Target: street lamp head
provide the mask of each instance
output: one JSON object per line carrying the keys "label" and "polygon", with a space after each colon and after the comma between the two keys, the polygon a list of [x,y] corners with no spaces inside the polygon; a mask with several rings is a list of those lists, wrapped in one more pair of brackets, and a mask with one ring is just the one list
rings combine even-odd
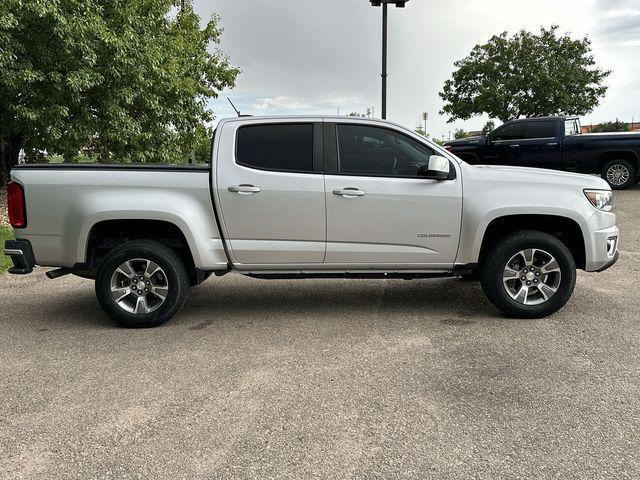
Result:
{"label": "street lamp head", "polygon": [[372,6],[377,7],[382,5],[383,4],[389,4],[394,5],[399,8],[404,8],[406,4],[409,0],[370,0]]}

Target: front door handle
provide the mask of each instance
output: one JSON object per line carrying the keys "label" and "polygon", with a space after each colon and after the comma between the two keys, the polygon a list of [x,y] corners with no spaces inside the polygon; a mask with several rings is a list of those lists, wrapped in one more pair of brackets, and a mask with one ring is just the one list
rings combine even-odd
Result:
{"label": "front door handle", "polygon": [[545,145],[553,147],[558,145],[558,143],[552,142],[553,143],[548,143]]}
{"label": "front door handle", "polygon": [[232,186],[228,188],[229,191],[234,193],[245,194],[250,194],[259,193],[262,189],[253,185],[245,184],[241,184],[243,185],[236,186]]}
{"label": "front door handle", "polygon": [[513,144],[508,146],[511,148],[518,148],[521,146],[518,144]]}
{"label": "front door handle", "polygon": [[333,191],[333,194],[338,196],[342,196],[346,198],[350,198],[359,197],[365,196],[366,192],[362,191],[357,188],[349,187],[347,188],[341,189],[337,189]]}

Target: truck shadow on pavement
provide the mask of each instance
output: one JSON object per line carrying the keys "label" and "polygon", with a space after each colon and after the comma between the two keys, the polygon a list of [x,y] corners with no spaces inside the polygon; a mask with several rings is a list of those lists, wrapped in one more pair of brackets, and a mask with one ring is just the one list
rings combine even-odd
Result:
{"label": "truck shadow on pavement", "polygon": [[344,280],[265,281],[250,279],[228,281],[212,280],[191,290],[184,309],[174,323],[195,323],[189,327],[195,330],[205,328],[219,322],[249,319],[271,320],[302,318],[321,321],[381,319],[388,320],[417,319],[449,325],[469,325],[480,319],[502,319],[501,315],[484,297],[479,283],[462,281],[457,279],[403,281],[395,280],[380,281]]}
{"label": "truck shadow on pavement", "polygon": [[[203,329],[221,322],[274,322],[285,321],[332,322],[353,321],[364,322],[389,321],[403,321],[437,323],[450,326],[466,326],[481,321],[509,321],[485,299],[479,283],[453,279],[404,281],[400,280],[257,280],[231,276],[212,280],[189,290],[185,306],[165,327],[186,327],[193,330]],[[75,286],[76,294],[62,303],[51,301],[46,307],[46,313],[23,311],[25,315],[45,320],[36,327],[50,327],[56,324],[79,325],[85,327],[112,328],[116,325],[101,311],[91,287],[83,285]]]}

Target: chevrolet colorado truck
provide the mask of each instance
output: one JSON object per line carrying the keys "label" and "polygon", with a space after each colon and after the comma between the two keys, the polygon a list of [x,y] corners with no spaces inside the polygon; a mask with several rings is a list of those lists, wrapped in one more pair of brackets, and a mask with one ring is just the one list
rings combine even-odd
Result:
{"label": "chevrolet colorado truck", "polygon": [[49,279],[70,273],[94,280],[97,300],[106,313],[124,327],[148,327],[163,324],[180,309],[190,288],[210,276],[232,273],[263,279],[346,278],[407,279],[478,275],[488,300],[510,317],[541,318],[564,307],[575,287],[576,269],[598,273],[617,261],[619,233],[612,207],[612,191],[604,180],[593,176],[526,168],[473,166],[410,131],[391,123],[376,120],[332,117],[264,117],[221,120],[214,135],[210,165],[201,167],[146,165],[22,165],[13,169],[8,190],[9,215],[17,238],[5,243],[5,253],[13,259],[12,274],[29,274],[36,265],[58,268],[47,272]]}
{"label": "chevrolet colorado truck", "polygon": [[472,137],[446,142],[444,147],[468,163],[474,164],[504,165],[543,168],[601,175],[613,189],[625,189],[637,183],[640,173],[640,132],[607,133],[597,134],[581,134],[579,119],[572,117],[542,117],[510,121],[491,132],[488,136]]}

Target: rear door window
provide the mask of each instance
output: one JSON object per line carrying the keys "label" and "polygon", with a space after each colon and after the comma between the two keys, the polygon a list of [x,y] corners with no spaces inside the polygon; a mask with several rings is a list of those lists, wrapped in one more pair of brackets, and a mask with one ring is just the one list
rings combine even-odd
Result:
{"label": "rear door window", "polygon": [[534,122],[528,122],[526,130],[526,138],[529,139],[555,138],[555,121],[536,121]]}
{"label": "rear door window", "polygon": [[314,165],[313,144],[314,146],[313,124],[300,124],[275,124],[251,125],[239,128],[237,136],[237,150],[236,155],[238,164],[248,167],[263,170],[286,172],[314,173]]}

